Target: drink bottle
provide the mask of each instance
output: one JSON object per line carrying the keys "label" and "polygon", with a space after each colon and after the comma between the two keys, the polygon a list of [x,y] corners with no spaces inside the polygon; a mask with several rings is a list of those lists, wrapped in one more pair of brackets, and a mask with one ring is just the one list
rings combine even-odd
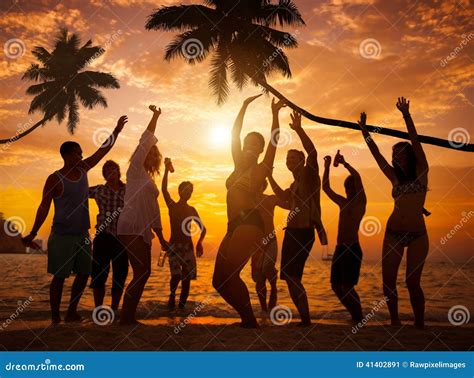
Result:
{"label": "drink bottle", "polygon": [[172,173],[174,172],[174,168],[170,158],[165,158],[165,159],[164,163],[167,168],[168,166],[169,171]]}

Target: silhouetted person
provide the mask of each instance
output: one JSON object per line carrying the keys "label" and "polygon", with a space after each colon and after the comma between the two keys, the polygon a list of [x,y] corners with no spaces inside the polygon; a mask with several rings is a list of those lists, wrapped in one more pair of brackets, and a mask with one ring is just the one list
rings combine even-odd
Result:
{"label": "silhouetted person", "polygon": [[[274,211],[276,206],[287,206],[279,201],[276,195],[267,195],[262,193],[257,200],[259,204],[258,207],[264,223],[265,233],[263,241],[263,248],[252,256],[251,266],[252,278],[256,284],[256,290],[261,308],[265,312],[270,311],[277,305],[277,287],[278,271],[275,266],[277,261],[278,249],[277,240],[274,223]],[[270,294],[267,305],[267,292],[266,281],[270,282]],[[265,181],[263,189],[264,191],[269,183]]]}
{"label": "silhouetted person", "polygon": [[294,150],[288,150],[286,161],[287,168],[293,173],[294,181],[290,188],[284,191],[278,185],[272,177],[268,178],[276,195],[283,203],[287,203],[290,210],[287,222],[282,248],[280,278],[286,281],[290,295],[299,312],[301,319],[300,326],[307,326],[311,324],[307,295],[302,282],[302,278],[306,261],[309,255],[315,240],[315,227],[318,232],[319,237],[322,244],[327,244],[325,231],[321,221],[320,194],[321,183],[319,175],[319,168],[317,158],[317,152],[311,140],[301,126],[301,114],[294,111],[291,117],[290,127],[297,133],[308,155],[305,165],[305,155],[302,151]]}
{"label": "silhouetted person", "polygon": [[91,270],[91,255],[88,231],[90,227],[88,200],[88,193],[89,189],[87,175],[88,171],[98,164],[101,159],[109,152],[127,121],[127,116],[122,116],[118,121],[113,133],[94,154],[83,160],[81,147],[78,143],[70,141],[63,143],[60,148],[60,153],[65,165],[47,178],[43,191],[42,201],[38,209],[32,231],[22,240],[27,244],[33,240],[47,217],[52,202],[54,202],[54,215],[51,234],[48,240],[48,273],[54,274],[50,287],[50,303],[53,324],[61,322],[60,308],[62,293],[65,279],[72,273],[76,274],[72,287],[70,302],[65,321],[70,322],[81,321],[82,317],[77,312],[77,307],[87,283]]}
{"label": "silhouetted person", "polygon": [[96,307],[103,305],[105,293],[105,285],[107,281],[111,263],[112,265],[112,283],[111,298],[112,296],[111,308],[116,312],[119,306],[128,273],[128,261],[127,252],[117,236],[117,222],[124,205],[125,185],[121,180],[120,168],[118,164],[112,160],[108,160],[103,166],[102,172],[106,183],[101,185],[94,186],[89,188],[89,198],[95,199],[99,210],[97,215],[96,234],[93,243],[93,261],[90,287],[93,288],[94,296],[94,302]]}
{"label": "silhouetted person", "polygon": [[202,231],[196,245],[196,253],[198,257],[202,257],[203,251],[202,242],[206,233],[206,229],[196,209],[188,204],[188,201],[191,197],[193,190],[193,186],[191,182],[186,181],[181,183],[178,188],[179,198],[178,202],[174,201],[168,191],[168,185],[169,165],[165,165],[165,171],[162,183],[162,192],[169,211],[171,230],[171,235],[169,245],[168,256],[171,276],[170,283],[170,292],[168,306],[171,310],[175,308],[175,302],[176,290],[181,280],[181,291],[179,301],[179,308],[184,308],[189,294],[191,280],[195,280],[197,276],[197,269],[192,236],[192,223],[195,222]]}
{"label": "silhouetted person", "polygon": [[272,139],[269,143],[263,161],[258,163],[259,156],[264,151],[265,143],[263,136],[255,131],[246,135],[242,148],[240,137],[244,115],[248,105],[261,95],[257,95],[245,100],[234,124],[232,132],[232,155],[234,163],[234,170],[226,181],[227,194],[226,201],[227,205],[228,225],[227,232],[220,246],[216,260],[213,278],[213,285],[227,303],[231,305],[239,314],[242,320],[241,326],[245,328],[257,328],[258,324],[251,306],[248,288],[240,277],[240,273],[253,254],[262,248],[265,229],[263,220],[258,209],[257,197],[261,195],[264,181],[271,171],[273,166],[279,134],[279,124],[278,115],[279,111],[284,105],[281,101],[277,102],[272,101],[273,120],[271,129]]}
{"label": "silhouetted person", "polygon": [[324,157],[325,165],[322,187],[324,191],[332,201],[338,205],[340,210],[338,226],[337,245],[332,259],[331,274],[331,284],[333,290],[341,302],[351,314],[352,320],[356,323],[362,321],[362,310],[359,296],[355,289],[358,282],[363,254],[359,243],[358,232],[361,221],[365,213],[367,200],[361,178],[358,172],[338,154],[335,158],[351,173],[344,182],[346,197],[338,194],[330,188],[329,173],[331,162],[331,156]]}
{"label": "silhouetted person", "polygon": [[163,236],[158,198],[159,191],[154,181],[155,174],[159,174],[159,169],[161,162],[161,155],[156,144],[158,140],[154,135],[158,118],[161,114],[161,110],[152,105],[148,108],[153,112],[153,116],[141,137],[138,145],[130,160],[130,165],[127,171],[127,180],[123,211],[120,214],[117,227],[117,233],[122,243],[127,249],[128,256],[133,272],[133,279],[128,285],[124,296],[120,324],[125,325],[140,323],[135,319],[136,310],[146,283],[151,273],[151,250],[153,235],[152,230],[157,235],[163,249],[167,251],[168,245]]}
{"label": "silhouetted person", "polygon": [[400,325],[398,310],[398,300],[396,284],[399,266],[406,246],[407,248],[406,281],[415,318],[415,327],[424,328],[424,317],[425,303],[424,294],[420,284],[422,272],[429,248],[429,241],[423,214],[430,215],[423,207],[426,198],[428,178],[428,163],[411,116],[409,112],[409,102],[401,96],[396,105],[403,115],[411,142],[399,142],[393,146],[392,165],[383,157],[375,143],[366,129],[366,115],[362,112],[359,124],[364,137],[371,152],[382,171],[392,184],[392,194],[395,204],[394,209],[388,220],[383,244],[382,259],[383,286],[391,318],[391,325]]}

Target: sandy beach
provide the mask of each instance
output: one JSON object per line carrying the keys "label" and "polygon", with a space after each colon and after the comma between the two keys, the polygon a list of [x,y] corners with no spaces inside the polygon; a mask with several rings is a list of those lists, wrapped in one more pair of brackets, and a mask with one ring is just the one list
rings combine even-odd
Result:
{"label": "sandy beach", "polygon": [[[330,289],[329,280],[329,264],[313,258],[308,262],[306,284],[314,326],[306,328],[297,327],[298,315],[283,282],[278,282],[279,304],[282,310],[279,326],[268,315],[260,311],[249,267],[245,268],[242,275],[249,288],[253,307],[261,326],[260,330],[245,330],[237,325],[239,320],[231,307],[225,303],[210,283],[214,263],[212,259],[200,259],[197,280],[192,283],[191,294],[185,309],[170,311],[166,306],[168,291],[169,270],[154,266],[139,307],[137,317],[145,325],[125,327],[107,323],[110,318],[97,315],[94,323],[92,290],[87,287],[78,309],[86,321],[80,324],[62,323],[52,327],[50,321],[48,288],[50,276],[45,273],[46,256],[34,255],[2,255],[5,271],[0,287],[0,348],[7,350],[186,350],[194,351],[205,350],[235,351],[240,350],[433,350],[469,350],[473,348],[474,330],[472,322],[457,326],[450,323],[448,317],[449,310],[463,304],[472,315],[472,301],[464,288],[471,287],[472,265],[453,265],[427,262],[425,284],[427,329],[419,331],[412,326],[412,312],[401,274],[399,286],[401,327],[390,327],[388,313],[381,294],[380,264],[367,262],[363,265],[359,284],[366,324],[359,329],[354,329],[346,312]],[[68,279],[65,286],[62,305],[63,317],[69,298],[72,279]],[[443,275],[451,277],[447,284],[441,285]],[[110,304],[110,295],[108,290],[105,304]]]}
{"label": "sandy beach", "polygon": [[64,324],[52,326],[48,320],[30,320],[26,319],[13,323],[6,331],[2,332],[0,345],[3,350],[29,350],[42,351],[46,350],[105,351],[119,350],[124,351],[268,351],[315,351],[319,350],[348,351],[369,351],[386,350],[390,351],[419,350],[444,351],[473,349],[474,327],[470,326],[455,327],[444,323],[428,323],[426,330],[418,330],[409,324],[398,327],[391,327],[385,324],[366,325],[354,335],[350,324],[343,322],[318,320],[309,328],[300,328],[294,323],[282,326],[273,325],[268,319],[260,319],[261,328],[257,330],[248,330],[240,328],[237,324],[238,319],[218,319],[206,317],[196,317],[183,327],[178,326],[187,318],[178,316],[166,318],[143,320],[144,325],[126,327],[115,325],[99,326],[90,321],[79,324]]}

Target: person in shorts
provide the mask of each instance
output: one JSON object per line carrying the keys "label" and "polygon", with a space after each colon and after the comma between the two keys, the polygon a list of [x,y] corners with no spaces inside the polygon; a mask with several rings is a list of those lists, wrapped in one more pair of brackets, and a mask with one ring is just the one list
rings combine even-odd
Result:
{"label": "person in shorts", "polygon": [[[265,232],[263,243],[263,248],[258,250],[252,257],[251,262],[251,268],[252,278],[256,285],[256,290],[262,311],[266,312],[271,310],[277,305],[277,287],[278,271],[275,266],[276,266],[278,250],[277,241],[274,223],[274,211],[276,206],[280,204],[278,198],[274,195],[266,195],[262,193],[257,200],[260,213],[264,224]],[[266,283],[267,279],[270,284],[270,293],[267,305],[267,290]],[[269,182],[265,181],[263,190],[264,192]]]}
{"label": "person in shorts", "polygon": [[325,156],[325,169],[323,177],[323,191],[327,194],[330,199],[338,205],[340,209],[338,227],[337,246],[332,259],[331,272],[331,284],[333,290],[341,302],[349,312],[354,322],[359,323],[363,318],[361,305],[359,296],[355,289],[358,282],[362,258],[362,251],[359,243],[358,234],[360,223],[365,213],[367,200],[365,192],[360,175],[349,163],[345,162],[343,156],[338,153],[335,159],[340,163],[349,171],[350,175],[345,179],[344,184],[346,195],[345,197],[336,193],[331,189],[329,179],[329,173],[331,162],[331,156]]}
{"label": "person in shorts", "polygon": [[289,211],[282,248],[280,278],[286,281],[290,295],[298,310],[301,319],[300,326],[305,327],[311,325],[311,321],[307,296],[302,280],[305,265],[315,240],[315,228],[318,234],[321,244],[326,245],[327,241],[326,233],[321,220],[320,195],[321,184],[316,149],[313,143],[301,125],[301,114],[295,111],[291,116],[290,128],[298,135],[307,154],[307,159],[303,151],[290,149],[287,154],[286,163],[288,170],[292,173],[294,180],[289,189],[283,191],[271,176],[269,179],[270,183],[276,195]]}
{"label": "person in shorts", "polygon": [[105,286],[110,269],[111,263],[113,274],[112,278],[111,303],[111,308],[116,312],[119,306],[128,273],[128,259],[127,252],[117,236],[117,222],[124,205],[125,185],[121,180],[120,169],[119,164],[109,159],[104,165],[102,171],[106,184],[94,186],[89,188],[89,198],[94,198],[99,209],[97,216],[96,232],[93,244],[93,258],[91,280],[90,286],[93,290],[94,294],[94,302],[96,307],[103,305],[105,294]]}
{"label": "person in shorts", "polygon": [[[197,278],[197,269],[192,236],[200,231],[200,236],[196,245],[196,251],[197,257],[201,257],[203,253],[203,248],[202,243],[206,234],[206,230],[196,209],[188,204],[188,201],[191,197],[193,190],[193,184],[187,181],[181,183],[178,188],[179,197],[179,201],[175,202],[172,198],[168,190],[168,177],[170,170],[170,162],[165,163],[165,170],[162,183],[162,193],[169,210],[171,233],[168,255],[171,276],[170,283],[170,293],[168,303],[168,309],[174,309],[176,305],[176,290],[181,281],[181,291],[179,299],[179,308],[184,308],[190,291],[190,283]],[[198,230],[194,229],[196,223]]]}
{"label": "person in shorts", "polygon": [[122,116],[118,121],[113,133],[107,138],[99,149],[88,158],[83,159],[81,146],[77,143],[72,141],[63,142],[59,150],[64,162],[63,167],[50,175],[47,179],[44,187],[42,200],[37,211],[35,220],[31,233],[22,240],[26,245],[30,244],[47,218],[52,202],[54,202],[54,215],[51,232],[48,242],[48,273],[53,275],[50,287],[50,302],[52,322],[57,323],[61,322],[60,307],[65,279],[72,273],[76,274],[71,291],[71,298],[65,321],[70,322],[77,322],[83,320],[77,311],[78,304],[85,288],[91,271],[91,257],[90,242],[88,232],[90,225],[88,202],[89,187],[87,175],[89,170],[96,166],[105,155],[110,151],[127,121],[127,116]]}

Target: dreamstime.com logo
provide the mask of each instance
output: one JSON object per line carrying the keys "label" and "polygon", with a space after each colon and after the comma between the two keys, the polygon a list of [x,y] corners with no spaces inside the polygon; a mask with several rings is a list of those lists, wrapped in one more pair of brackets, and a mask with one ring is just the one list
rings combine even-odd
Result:
{"label": "dreamstime.com logo", "polygon": [[468,324],[470,320],[470,313],[467,307],[466,307],[462,305],[454,305],[456,306],[451,307],[449,311],[448,312],[448,319],[451,324],[455,326],[462,326],[460,325]]}
{"label": "dreamstime.com logo", "polygon": [[360,232],[365,236],[366,236],[370,237],[380,233],[382,226],[380,221],[377,217],[373,216],[368,216],[363,218],[361,223],[360,226]]}
{"label": "dreamstime.com logo", "polygon": [[8,218],[7,218],[4,223],[4,231],[7,236],[14,237],[21,235],[26,229],[26,225],[24,219],[18,216],[13,216]]}
{"label": "dreamstime.com logo", "polygon": [[99,306],[98,306],[94,309],[92,314],[92,318],[95,324],[102,326],[112,324],[115,318],[115,313],[113,309],[109,306],[105,305],[101,305]]}
{"label": "dreamstime.com logo", "polygon": [[181,47],[181,51],[184,57],[185,57],[190,60],[195,59],[201,57],[204,53],[204,47],[202,43],[199,39],[193,38],[192,38],[185,40]]}
{"label": "dreamstime.com logo", "polygon": [[466,145],[470,143],[470,136],[468,131],[464,128],[459,127],[451,130],[448,135],[449,144],[454,148],[461,148]]}
{"label": "dreamstime.com logo", "polygon": [[292,312],[290,308],[286,306],[282,305],[278,305],[273,308],[272,309],[270,313],[270,319],[274,325],[280,326],[288,324],[292,321],[293,315],[292,317]]}
{"label": "dreamstime.com logo", "polygon": [[41,363],[32,363],[24,364],[26,363],[19,364],[10,362],[5,364],[5,371],[17,371],[21,372],[26,371],[85,371],[85,364],[53,364],[50,359],[45,359],[45,361]]}
{"label": "dreamstime.com logo", "polygon": [[378,40],[377,40],[373,38],[369,38],[362,41],[359,46],[359,52],[362,57],[366,59],[376,59],[380,56],[382,49],[381,45]]}
{"label": "dreamstime.com logo", "polygon": [[17,38],[13,38],[6,41],[4,45],[4,54],[10,59],[16,59],[20,58],[24,55],[26,48],[25,44],[22,40]]}

